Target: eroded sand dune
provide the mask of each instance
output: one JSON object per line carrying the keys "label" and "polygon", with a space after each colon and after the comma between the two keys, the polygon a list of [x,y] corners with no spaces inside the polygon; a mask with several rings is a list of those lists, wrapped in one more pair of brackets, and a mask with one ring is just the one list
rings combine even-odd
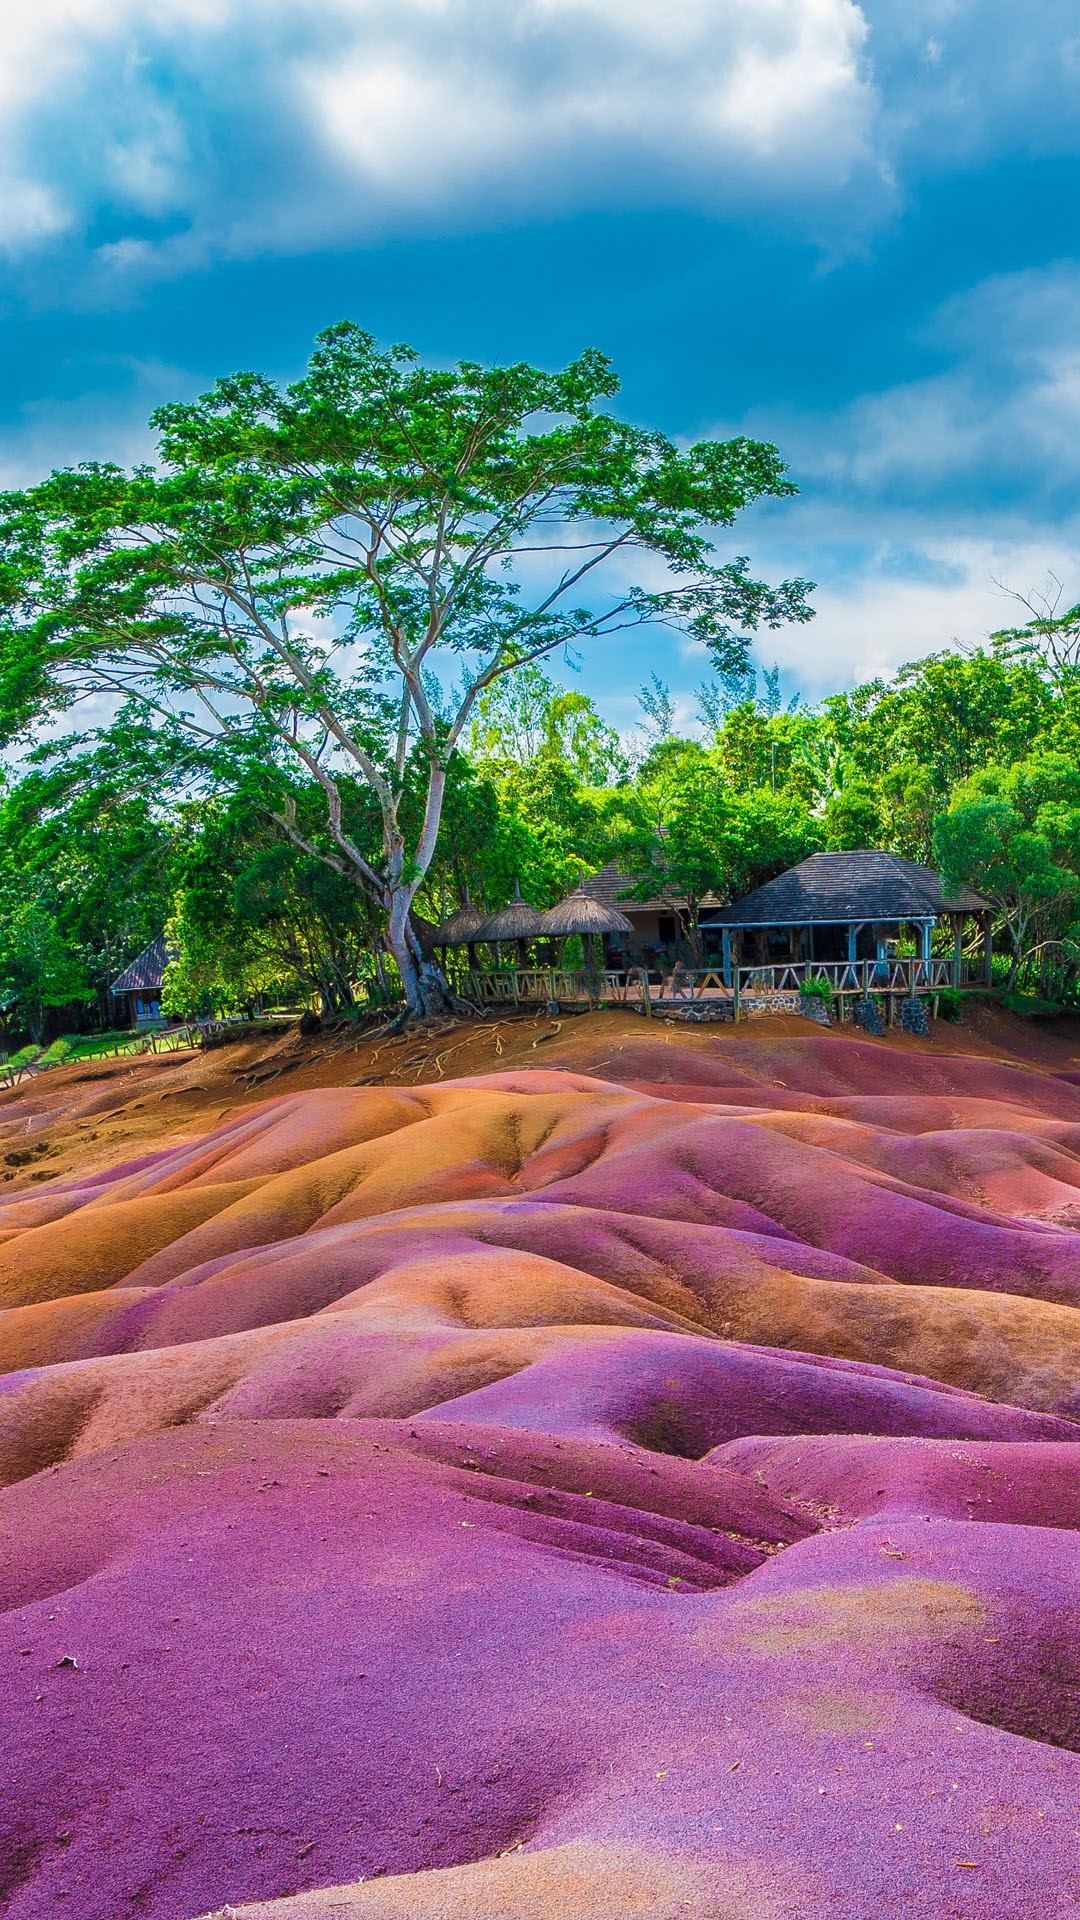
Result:
{"label": "eroded sand dune", "polygon": [[235,1910],[249,1920],[823,1920],[1078,1920],[1080,1907],[1080,1085],[1065,1073],[823,1037],[749,1038],[688,1050],[644,1037],[593,1070],[526,1070],[420,1087],[333,1087],[266,1100],[193,1139],[95,1176],[56,1181],[0,1199],[0,1651],[6,1708],[0,1760],[0,1909],[13,1920],[181,1920]]}

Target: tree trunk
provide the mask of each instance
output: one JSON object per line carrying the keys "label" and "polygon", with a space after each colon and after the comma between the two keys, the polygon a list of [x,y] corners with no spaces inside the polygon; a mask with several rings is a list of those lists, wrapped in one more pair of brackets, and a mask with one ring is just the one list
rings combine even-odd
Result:
{"label": "tree trunk", "polygon": [[435,962],[424,960],[415,930],[410,924],[411,892],[403,889],[391,893],[388,914],[387,942],[399,971],[404,989],[408,1016],[413,1019],[430,1018],[453,1010],[453,997],[444,974]]}

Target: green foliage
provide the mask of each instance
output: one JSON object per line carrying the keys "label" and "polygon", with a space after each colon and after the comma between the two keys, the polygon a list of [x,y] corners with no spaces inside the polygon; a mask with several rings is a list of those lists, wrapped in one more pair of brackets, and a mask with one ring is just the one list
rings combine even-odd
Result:
{"label": "green foliage", "polygon": [[938,990],[935,996],[938,1017],[948,1022],[956,1023],[962,1019],[964,995],[957,988],[945,987]]}
{"label": "green foliage", "polygon": [[947,891],[965,885],[975,886],[993,901],[1001,914],[1014,954],[1008,984],[1012,985],[1026,947],[1034,937],[1046,937],[1054,927],[1069,925],[1080,901],[1080,877],[1057,859],[1049,836],[1026,825],[1023,815],[1003,797],[974,793],[971,798],[961,795],[952,808],[934,823],[934,852]]}
{"label": "green foliage", "polygon": [[[449,757],[475,723],[483,735],[498,684],[555,653],[638,627],[657,626],[702,642],[722,674],[745,670],[750,630],[809,618],[806,581],[757,582],[745,557],[717,560],[711,536],[755,500],[794,492],[775,447],[743,438],[679,448],[659,433],[634,427],[607,410],[618,384],[604,356],[590,351],[557,374],[530,367],[424,367],[406,346],[384,351],[359,327],[344,322],[319,336],[305,378],[284,389],[251,372],[224,379],[198,400],[157,411],[158,463],[133,470],[91,462],[0,498],[0,738],[10,740],[90,697],[126,698],[142,715],[176,729],[190,752],[288,771],[287,783],[307,779],[323,805],[318,838],[304,833],[290,814],[288,793],[272,814],[287,839],[368,893],[415,1011],[427,1004],[408,914],[437,857]],[[547,699],[543,746],[591,785],[614,752],[610,734],[580,694]],[[344,820],[349,782],[366,789],[380,820],[375,843],[358,844]],[[541,546],[547,571],[541,584],[520,556]],[[406,826],[406,800],[419,772],[424,803]],[[458,677],[451,697],[435,671],[440,661]]]}
{"label": "green foliage", "polygon": [[28,1044],[9,1056],[8,1066],[17,1070],[36,1064],[42,1057],[42,1048],[35,1044]]}
{"label": "green foliage", "polygon": [[[808,617],[806,582],[756,582],[745,559],[718,558],[711,541],[753,500],[792,492],[775,448],[742,439],[683,448],[615,417],[611,368],[591,352],[555,374],[524,366],[433,368],[346,325],[320,337],[305,378],[286,388],[245,373],[158,415],[159,461],[132,472],[91,464],[0,497],[0,736],[19,741],[19,768],[0,784],[0,1011],[9,1036],[41,1043],[62,1024],[75,1052],[82,1029],[114,1018],[107,989],[122,967],[167,925],[173,953],[162,998],[168,1012],[256,1011],[267,999],[306,1003],[336,1017],[368,999],[426,1004],[417,930],[465,902],[495,910],[515,889],[543,908],[613,857],[634,877],[637,896],[677,897],[692,946],[705,898],[732,899],[817,850],[882,847],[941,868],[947,888],[974,886],[994,907],[997,980],[1051,1004],[1080,1003],[1080,615],[1050,607],[972,652],[947,651],[807,707],[782,704],[777,668],[761,671],[748,654],[753,630]],[[606,637],[646,626],[702,642],[713,673],[699,690],[700,738],[679,737],[676,702],[656,671],[641,692],[642,727],[624,742],[579,688],[560,684],[553,662]],[[90,697],[106,697],[115,718],[86,734],[48,727]]]}
{"label": "green foliage", "polygon": [[859,782],[842,788],[830,796],[824,810],[825,845],[828,850],[870,849],[881,846],[883,829],[883,811],[881,799],[869,785]]}
{"label": "green foliage", "polygon": [[629,823],[619,851],[623,863],[642,878],[634,890],[638,898],[683,896],[687,902],[687,934],[695,939],[699,906],[708,893],[728,900],[750,889],[821,848],[821,829],[796,799],[764,788],[741,793],[725,782],[729,767],[719,748],[710,752],[682,742],[683,751],[668,750],[643,771],[645,818]]}
{"label": "green foliage", "polygon": [[17,1023],[29,1029],[36,1042],[42,1039],[48,1010],[94,998],[81,955],[66,942],[58,918],[44,887],[31,891],[12,877],[0,890],[0,990]]}
{"label": "green foliage", "polygon": [[1076,1012],[1076,1000],[1075,991],[1069,999],[1049,999],[1036,993],[1005,990],[1000,995],[1001,1004],[1020,1018],[1036,1021],[1055,1020]]}
{"label": "green foliage", "polygon": [[62,1064],[71,1056],[73,1048],[72,1038],[61,1036],[52,1041],[41,1055],[41,1065],[46,1066],[54,1066]]}
{"label": "green foliage", "polygon": [[831,982],[824,976],[807,978],[800,986],[800,992],[803,997],[815,999],[819,999],[831,1008],[834,996]]}

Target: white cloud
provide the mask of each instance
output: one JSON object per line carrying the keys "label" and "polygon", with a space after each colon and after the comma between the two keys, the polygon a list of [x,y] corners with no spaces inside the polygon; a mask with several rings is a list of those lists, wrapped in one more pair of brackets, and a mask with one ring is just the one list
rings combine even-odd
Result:
{"label": "white cloud", "polygon": [[912,504],[949,486],[960,492],[952,508],[957,521],[966,521],[962,482],[970,479],[972,496],[983,502],[988,481],[997,480],[1003,490],[1023,491],[1031,501],[1080,478],[1080,354],[1075,319],[1080,303],[1080,269],[1070,262],[1048,269],[994,277],[947,303],[924,330],[927,344],[950,353],[953,362],[938,374],[856,399],[835,424],[819,460],[804,433],[804,453],[815,469],[834,483],[903,496]]}
{"label": "white cloud", "polygon": [[748,204],[798,209],[808,230],[830,240],[863,233],[876,212],[896,206],[895,178],[984,150],[1060,151],[1075,144],[1080,97],[1074,0],[1035,0],[1034,13],[1005,0],[964,7],[955,0],[392,0],[36,0],[11,0],[0,12],[0,174],[11,182],[2,241],[10,250],[89,227],[101,206],[137,218],[169,213],[188,241],[162,240],[159,259],[170,271],[203,255],[323,244],[428,220],[486,221],[524,212],[663,200],[730,212]]}
{"label": "white cloud", "polygon": [[997,583],[1028,593],[1053,572],[1070,602],[1080,598],[1080,352],[1074,321],[1080,302],[1080,268],[1067,262],[1049,269],[993,277],[945,304],[926,324],[923,341],[946,362],[938,374],[856,397],[831,413],[763,409],[713,429],[722,436],[737,430],[777,442],[803,492],[797,501],[754,509],[737,534],[759,570],[770,577],[798,573],[818,579],[813,624],[760,636],[759,658],[782,665],[791,683],[815,698],[841,684],[892,673],[903,663],[951,645],[975,646],[996,628],[1023,618]]}
{"label": "white cloud", "polygon": [[41,0],[0,12],[0,165],[13,177],[15,205],[62,208],[53,218],[11,222],[10,244],[88,222],[99,204],[148,214],[176,208],[213,250],[250,250],[265,242],[353,235],[454,207],[483,220],[494,208],[578,205],[664,195],[717,207],[749,192],[784,200],[829,196],[859,173],[881,191],[873,134],[879,105],[866,60],[866,20],[856,0],[521,0],[274,0]]}
{"label": "white cloud", "polygon": [[[373,7],[352,47],[300,63],[316,130],[366,187],[398,201],[432,203],[469,188],[488,198],[503,199],[511,182],[533,202],[565,187],[569,167],[584,198],[582,175],[600,168],[610,197],[612,163],[648,165],[692,185],[696,196],[721,200],[737,183],[778,188],[787,194],[835,188],[869,159],[876,98],[863,64],[866,23],[854,0],[726,0],[726,5],[677,0],[664,7],[623,0],[459,0],[459,5],[400,0],[392,15]],[[358,25],[363,0],[355,0],[338,18]]]}
{"label": "white cloud", "polygon": [[63,232],[69,223],[69,215],[60,200],[48,187],[34,181],[0,176],[0,251],[11,254],[17,254]]}
{"label": "white cloud", "polygon": [[1038,588],[1051,570],[1076,581],[1080,548],[1060,541],[1010,540],[1006,534],[981,540],[936,538],[925,524],[917,533],[918,547],[909,557],[913,569],[919,565],[932,577],[901,577],[888,563],[888,549],[868,554],[861,565],[822,583],[815,595],[816,617],[810,628],[786,628],[764,637],[758,650],[765,662],[778,661],[791,684],[815,699],[844,685],[892,675],[902,664],[952,646],[977,647],[994,629],[1021,623],[1026,616],[996,582],[1008,583],[1024,594]]}

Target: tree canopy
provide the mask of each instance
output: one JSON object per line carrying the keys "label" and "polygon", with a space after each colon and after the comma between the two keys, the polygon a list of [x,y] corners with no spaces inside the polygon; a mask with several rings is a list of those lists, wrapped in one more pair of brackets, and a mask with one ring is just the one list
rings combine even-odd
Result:
{"label": "tree canopy", "polygon": [[[806,582],[757,582],[744,558],[717,557],[717,534],[756,498],[793,492],[776,449],[743,439],[682,448],[613,414],[614,375],[595,353],[552,375],[532,368],[431,367],[346,325],[321,336],[305,378],[286,388],[247,373],[155,415],[160,458],[133,471],[88,464],[0,498],[0,726],[11,753],[0,795],[0,1014],[23,1034],[110,1022],[109,981],[166,925],[173,954],[164,1003],[178,1013],[307,1001],[331,1016],[405,996],[417,1012],[444,992],[425,929],[467,901],[493,911],[520,889],[538,907],[553,905],[587,871],[617,859],[636,895],[667,899],[700,952],[700,903],[733,898],[816,850],[880,846],[941,867],[947,884],[970,883],[994,901],[1000,979],[1080,1000],[1080,682],[1076,612],[1045,608],[976,649],[950,649],[809,706],[749,655],[754,630],[809,616]],[[692,718],[655,669],[640,691],[641,724],[618,734],[574,675],[588,648],[632,628],[700,643],[705,673]]]}
{"label": "tree canopy", "polygon": [[[437,991],[412,922],[412,905],[436,855],[451,760],[501,681],[569,646],[580,648],[632,627],[653,626],[700,640],[724,672],[745,666],[751,631],[809,617],[806,582],[761,583],[744,557],[717,559],[713,537],[755,499],[794,492],[775,447],[743,438],[679,448],[662,434],[625,423],[607,409],[618,384],[604,356],[590,351],[557,374],[527,366],[430,368],[405,346],[387,350],[350,322],[321,334],[304,378],[284,388],[252,372],[223,379],[198,401],[164,406],[154,415],[159,461],[132,470],[90,463],[0,499],[0,731],[7,739],[88,697],[112,696],[185,737],[206,761],[245,756],[281,775],[268,812],[295,847],[363,889],[385,918],[385,937],[415,1012]],[[322,834],[304,830],[289,778],[302,771],[323,797]],[[378,838],[366,841],[353,825],[357,790],[378,809]],[[570,730],[587,753],[585,715]]]}

